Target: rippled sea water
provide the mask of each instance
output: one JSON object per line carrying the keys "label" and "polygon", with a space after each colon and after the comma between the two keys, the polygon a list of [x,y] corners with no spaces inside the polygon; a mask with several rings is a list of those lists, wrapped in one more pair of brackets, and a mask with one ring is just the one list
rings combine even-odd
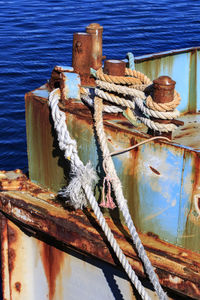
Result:
{"label": "rippled sea water", "polygon": [[71,65],[71,57],[73,32],[83,31],[87,25],[93,22],[97,22],[104,26],[103,47],[103,53],[109,58],[124,58],[128,51],[132,51],[135,56],[168,50],[196,46],[200,46],[199,38],[200,34],[200,0],[181,0],[177,1],[167,0],[154,1],[150,0],[131,1],[123,0],[108,1],[104,0],[96,1],[32,0],[12,0],[0,1],[0,169],[10,170],[16,168],[27,169],[26,137],[25,128],[25,115],[24,94],[42,85],[50,76],[52,68],[57,64],[66,65]]}

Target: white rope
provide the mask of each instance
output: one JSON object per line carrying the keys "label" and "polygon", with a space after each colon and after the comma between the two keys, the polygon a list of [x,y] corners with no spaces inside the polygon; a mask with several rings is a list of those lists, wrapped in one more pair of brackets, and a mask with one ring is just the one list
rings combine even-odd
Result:
{"label": "white rope", "polygon": [[87,205],[87,201],[83,187],[86,184],[92,188],[94,183],[97,179],[96,174],[92,167],[90,161],[85,167],[78,155],[77,145],[75,140],[71,138],[67,128],[66,122],[66,118],[65,113],[60,110],[58,106],[59,98],[59,92],[58,94],[59,88],[50,93],[49,98],[49,104],[51,108],[52,119],[53,119],[55,128],[58,136],[58,140],[60,149],[64,151],[64,157],[70,161],[71,165],[71,180],[68,186],[61,191],[59,195],[66,197],[75,208],[81,208]]}
{"label": "white rope", "polygon": [[[105,105],[103,107],[103,111],[107,113],[118,113],[123,112],[123,109],[120,108],[115,106]],[[82,95],[81,98],[82,101],[91,107],[94,107],[94,99],[90,98],[90,96],[88,95]]]}
{"label": "white rope", "polygon": [[104,99],[105,100],[109,101],[118,105],[125,106],[123,107],[128,107],[132,109],[135,109],[135,103],[132,101],[125,99],[124,98],[113,95],[96,88],[95,90],[95,94],[99,97]]}
{"label": "white rope", "polygon": [[112,92],[116,92],[125,95],[136,97],[138,97],[144,100],[146,99],[146,96],[144,92],[128,87],[124,86],[117,85],[112,83],[104,82],[105,81],[96,80],[96,82],[97,86],[104,90],[110,91]]}
{"label": "white rope", "polygon": [[147,108],[144,104],[143,100],[139,98],[135,98],[134,100],[137,105],[143,113],[149,116],[156,118],[167,120],[173,119],[179,116],[180,114],[180,112],[176,109],[173,111],[169,111],[165,112],[157,111]]}
{"label": "white rope", "polygon": [[109,149],[107,143],[107,139],[104,131],[102,115],[102,101],[99,97],[95,97],[94,105],[95,109],[95,113],[94,117],[95,121],[95,126],[100,146],[105,164],[104,165],[106,173],[108,174],[114,191],[117,203],[123,215],[128,228],[139,255],[144,264],[147,273],[153,285],[155,290],[161,300],[168,299],[162,288],[152,266],[150,261],[147,256],[143,246],[136,230],[129,212],[126,199],[124,197],[122,189],[120,180],[117,175],[113,161],[111,157]]}
{"label": "white rope", "polygon": [[[59,144],[64,152],[65,158],[69,159],[69,154],[70,156],[71,166],[72,170],[71,175],[72,175],[72,179],[66,189],[61,192],[61,195],[65,197],[71,197],[74,199],[70,199],[70,203],[76,208],[81,208],[86,205],[86,198],[91,206],[96,216],[98,221],[108,240],[115,253],[130,279],[141,296],[142,299],[147,300],[151,299],[142,285],[134,271],[130,265],[126,257],[123,253],[106,222],[104,217],[100,209],[92,192],[92,182],[96,179],[94,172],[89,163],[85,166],[83,164],[78,155],[76,142],[70,137],[67,127],[66,122],[66,117],[64,112],[60,111],[58,105],[59,99],[58,88],[50,93],[49,98],[49,103],[51,110],[52,118],[54,122],[54,126],[57,133]],[[67,138],[64,143],[63,137]],[[81,199],[80,201],[79,196]]]}
{"label": "white rope", "polygon": [[138,119],[148,127],[151,129],[156,130],[154,131],[165,132],[170,132],[176,129],[178,127],[174,124],[163,124],[156,122],[153,121],[147,118],[143,117],[137,116]]}
{"label": "white rope", "polygon": [[[140,121],[146,125],[147,127],[156,131],[163,132],[170,132],[176,129],[178,127],[174,124],[163,124],[156,122],[153,121],[148,118],[136,115],[135,114],[136,119]],[[113,96],[101,90],[97,89],[95,89],[96,95],[106,100],[125,107],[130,107],[128,108],[134,109],[135,108],[135,104],[129,100],[128,100],[121,98],[111,97]],[[115,106],[104,105],[103,107],[103,111],[109,113],[116,113],[123,112],[123,109],[119,108]],[[87,103],[90,107],[94,107],[94,100],[89,97],[88,95],[84,95],[83,97],[82,95],[82,100]],[[160,114],[160,112],[155,112],[158,113],[157,116],[163,119],[168,119],[169,116],[169,118],[173,115],[169,112],[165,112]],[[136,97],[135,101],[138,106],[142,100],[138,98],[137,99]],[[174,112],[174,116],[178,116],[180,111],[176,110]],[[150,115],[151,114],[151,110],[152,112],[152,116],[156,117],[153,113],[154,111],[146,108],[146,109],[150,111]],[[144,108],[144,114],[146,111]],[[118,102],[118,98],[120,99]]]}

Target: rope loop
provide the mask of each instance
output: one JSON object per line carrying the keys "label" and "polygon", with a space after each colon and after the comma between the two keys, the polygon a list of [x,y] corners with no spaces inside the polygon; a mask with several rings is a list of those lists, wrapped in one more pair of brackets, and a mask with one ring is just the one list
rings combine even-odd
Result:
{"label": "rope loop", "polygon": [[[115,76],[104,74],[102,68],[101,68],[96,71],[92,69],[92,74],[96,77],[96,81],[97,87],[95,91],[96,96],[100,97],[100,98],[113,103],[121,107],[122,107],[122,111],[126,108],[124,107],[131,109],[135,116],[137,120],[145,124],[149,128],[155,131],[164,132],[171,132],[177,128],[177,125],[170,123],[161,123],[151,119],[172,120],[180,115],[176,108],[180,103],[181,98],[178,92],[174,90],[174,98],[172,102],[166,103],[158,103],[154,102],[152,97],[153,91],[153,85],[151,80],[145,75],[139,71],[129,68],[125,68],[125,76]],[[113,108],[107,109],[106,107],[105,111],[117,113],[121,111]],[[129,52],[127,57],[133,58]]]}

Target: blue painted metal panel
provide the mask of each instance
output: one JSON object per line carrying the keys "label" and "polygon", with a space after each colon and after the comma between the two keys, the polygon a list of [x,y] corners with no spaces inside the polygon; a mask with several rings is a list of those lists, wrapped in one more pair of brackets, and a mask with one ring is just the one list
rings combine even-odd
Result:
{"label": "blue painted metal panel", "polygon": [[189,151],[185,151],[183,160],[182,177],[181,183],[180,202],[179,221],[177,239],[177,245],[183,246],[185,240],[189,238],[191,237],[185,235],[185,231],[187,224],[188,217],[193,199],[193,193],[195,177],[196,176],[195,171],[195,157],[194,153]]}
{"label": "blue painted metal panel", "polygon": [[64,82],[65,90],[64,88],[65,93],[65,97],[69,99],[71,98],[74,99],[80,100],[80,87],[81,83],[80,81],[80,77],[79,75],[75,73],[63,72],[64,77]]}
{"label": "blue painted metal panel", "polygon": [[[174,52],[173,54],[170,52],[164,54],[160,53],[157,58],[157,55],[143,57],[143,61],[140,61],[141,58],[136,59],[136,69],[142,72],[152,79],[152,80],[157,78],[160,76],[165,75],[169,76],[176,81],[176,89],[180,94],[182,99],[178,109],[183,113],[192,111],[193,112],[199,108],[200,104],[196,107],[196,103],[194,109],[189,107],[191,107],[191,102],[195,103],[197,99],[194,99],[194,89],[199,85],[200,79],[199,71],[198,70],[197,82],[194,82],[195,75],[196,69],[199,65],[199,50],[195,50],[195,51],[191,49],[191,51],[186,50],[186,52]],[[195,60],[195,56],[198,51],[198,64]],[[198,98],[200,92],[198,87]],[[194,58],[194,63],[191,62]]]}
{"label": "blue painted metal panel", "polygon": [[158,235],[162,239],[164,239],[171,243],[175,244],[177,236],[179,215],[179,205],[180,195],[181,177],[183,161],[183,151],[180,149],[175,149],[172,147],[164,147],[157,144],[146,144],[139,151],[138,164],[136,168],[136,175],[134,175],[138,185],[139,203],[139,211],[134,213],[139,213],[140,222],[140,226],[139,230],[143,232],[152,232]]}

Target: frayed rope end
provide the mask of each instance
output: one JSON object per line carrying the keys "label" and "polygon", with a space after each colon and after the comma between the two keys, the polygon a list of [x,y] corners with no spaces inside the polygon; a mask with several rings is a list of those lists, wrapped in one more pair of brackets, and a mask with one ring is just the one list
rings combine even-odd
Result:
{"label": "frayed rope end", "polygon": [[82,208],[87,206],[87,201],[85,193],[83,187],[87,185],[89,185],[92,189],[93,185],[97,182],[97,176],[90,162],[85,166],[82,166],[76,169],[76,171],[71,173],[71,177],[72,177],[68,185],[69,186],[64,187],[59,193],[59,197],[60,196],[65,199],[66,203],[71,205],[72,206],[76,209],[82,209]]}

